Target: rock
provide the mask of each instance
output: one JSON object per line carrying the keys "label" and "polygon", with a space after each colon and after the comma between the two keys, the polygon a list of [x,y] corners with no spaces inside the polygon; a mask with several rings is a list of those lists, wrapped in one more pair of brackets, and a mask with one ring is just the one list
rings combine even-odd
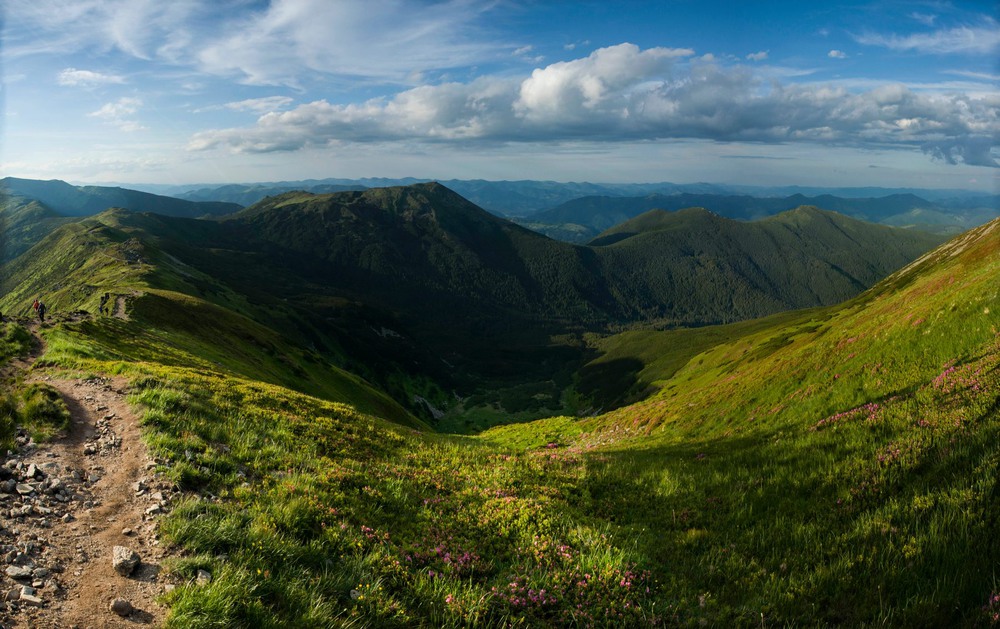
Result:
{"label": "rock", "polygon": [[58,463],[54,462],[46,462],[38,465],[38,469],[39,469],[48,475],[58,474],[60,467]]}
{"label": "rock", "polygon": [[132,604],[127,600],[119,598],[114,598],[109,605],[109,610],[122,617],[128,616],[134,609]]}
{"label": "rock", "polygon": [[28,478],[35,478],[39,473],[37,466],[33,463],[28,466],[28,467],[24,475]]}
{"label": "rock", "polygon": [[122,534],[126,536],[130,536],[134,534],[134,531],[130,528],[127,527],[122,529]]}
{"label": "rock", "polygon": [[28,579],[33,578],[32,569],[24,566],[8,566],[5,572],[7,576],[15,580]]}
{"label": "rock", "polygon": [[61,518],[61,521],[65,523],[69,523],[74,521],[75,519],[73,515],[69,513],[65,513]]}
{"label": "rock", "polygon": [[132,550],[126,547],[116,545],[113,549],[113,567],[121,576],[130,576],[140,562],[140,557]]}
{"label": "rock", "polygon": [[25,483],[18,483],[15,488],[17,492],[21,495],[28,495],[34,492],[34,488],[30,485]]}
{"label": "rock", "polygon": [[210,583],[212,581],[212,577],[211,573],[203,569],[198,569],[196,580],[198,584],[203,585]]}
{"label": "rock", "polygon": [[40,597],[33,595],[26,594],[22,592],[19,597],[19,601],[28,605],[33,606],[39,607],[43,605],[44,601]]}

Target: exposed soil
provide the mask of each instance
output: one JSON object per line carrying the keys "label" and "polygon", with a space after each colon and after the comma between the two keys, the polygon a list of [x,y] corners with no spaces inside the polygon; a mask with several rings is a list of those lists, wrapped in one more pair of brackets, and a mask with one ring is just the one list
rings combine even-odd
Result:
{"label": "exposed soil", "polygon": [[[37,445],[21,434],[18,451],[7,456],[0,470],[0,627],[46,627],[71,628],[156,626],[162,623],[166,610],[155,599],[171,586],[160,573],[160,564],[168,552],[157,543],[156,517],[169,508],[172,489],[168,483],[154,474],[155,463],[149,458],[140,436],[138,417],[126,401],[127,381],[122,378],[81,378],[50,369],[28,371],[26,381],[42,381],[58,390],[71,413],[72,423],[68,433],[49,443]],[[142,562],[127,576],[122,576],[112,565],[114,546],[127,547],[138,554]],[[123,617],[109,609],[112,599],[125,599],[135,609]],[[41,351],[41,347],[26,360],[6,366],[4,376],[11,377],[12,369],[25,368]]]}

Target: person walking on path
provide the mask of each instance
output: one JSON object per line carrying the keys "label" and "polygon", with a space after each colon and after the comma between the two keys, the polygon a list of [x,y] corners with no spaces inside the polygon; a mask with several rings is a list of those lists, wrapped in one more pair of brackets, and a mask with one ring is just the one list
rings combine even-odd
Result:
{"label": "person walking on path", "polygon": [[37,309],[38,317],[40,322],[44,322],[44,319],[46,308],[44,303],[38,300],[37,305]]}
{"label": "person walking on path", "polygon": [[38,298],[35,298],[35,299],[32,306],[36,314],[39,308],[40,303]]}

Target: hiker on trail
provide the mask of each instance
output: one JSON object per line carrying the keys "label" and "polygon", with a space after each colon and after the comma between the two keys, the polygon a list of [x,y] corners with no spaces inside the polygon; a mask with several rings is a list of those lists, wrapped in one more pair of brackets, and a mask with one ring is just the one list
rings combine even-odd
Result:
{"label": "hiker on trail", "polygon": [[44,317],[46,308],[43,302],[37,302],[37,311],[40,322],[44,322]]}
{"label": "hiker on trail", "polygon": [[37,313],[40,303],[38,299],[39,298],[36,298],[33,303],[33,310]]}
{"label": "hiker on trail", "polygon": [[[106,291],[101,298],[100,303],[99,311],[101,315],[105,315],[105,309],[111,295]],[[110,314],[110,308],[108,308],[107,314],[111,315]]]}

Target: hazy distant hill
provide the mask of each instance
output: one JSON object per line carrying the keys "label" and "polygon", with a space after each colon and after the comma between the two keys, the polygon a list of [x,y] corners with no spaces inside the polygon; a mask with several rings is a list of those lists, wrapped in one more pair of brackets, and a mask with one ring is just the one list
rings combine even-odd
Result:
{"label": "hazy distant hill", "polygon": [[[729,187],[703,183],[689,184],[656,183],[612,184],[604,183],[539,181],[529,180],[512,181],[456,180],[439,180],[438,182],[491,213],[502,216],[525,216],[581,197],[592,196],[631,196],[651,194],[708,193],[724,194]],[[371,178],[353,179],[326,179],[212,186],[147,186],[147,188],[189,200],[206,201],[226,201],[248,206],[270,196],[275,196],[291,191],[303,191],[320,194],[344,190],[359,190],[374,187],[393,187],[429,183],[434,180]]]}
{"label": "hazy distant hill", "polygon": [[838,212],[861,220],[903,227],[912,227],[943,234],[953,234],[986,222],[1000,215],[1000,205],[988,206],[989,198],[979,197],[945,206],[908,193],[875,198],[846,198],[827,194],[813,197],[797,194],[786,197],[755,197],[746,195],[682,194],[654,194],[641,197],[601,196],[582,197],[534,214],[520,222],[529,228],[569,242],[585,242],[602,231],[652,209],[673,211],[691,207],[704,207],[723,216],[745,220],[761,218],[806,205]]}
{"label": "hazy distant hill", "polygon": [[226,186],[201,188],[180,194],[179,198],[201,202],[224,202],[236,204],[246,208],[270,196],[276,196],[292,191],[306,191],[317,194],[321,194],[334,192],[365,189],[367,186],[346,184],[281,185],[259,184],[231,184]]}
{"label": "hazy distant hill", "polygon": [[138,211],[147,211],[172,216],[194,218],[230,214],[243,208],[239,205],[220,202],[195,202],[116,187],[88,186],[77,187],[59,180],[44,181],[7,177],[0,180],[0,191],[8,195],[36,200],[59,215],[75,217],[94,215],[112,207],[117,207]]}
{"label": "hazy distant hill", "polygon": [[0,263],[13,259],[30,248],[47,234],[59,226],[76,219],[69,217],[61,216],[35,200],[3,195],[0,199]]}

